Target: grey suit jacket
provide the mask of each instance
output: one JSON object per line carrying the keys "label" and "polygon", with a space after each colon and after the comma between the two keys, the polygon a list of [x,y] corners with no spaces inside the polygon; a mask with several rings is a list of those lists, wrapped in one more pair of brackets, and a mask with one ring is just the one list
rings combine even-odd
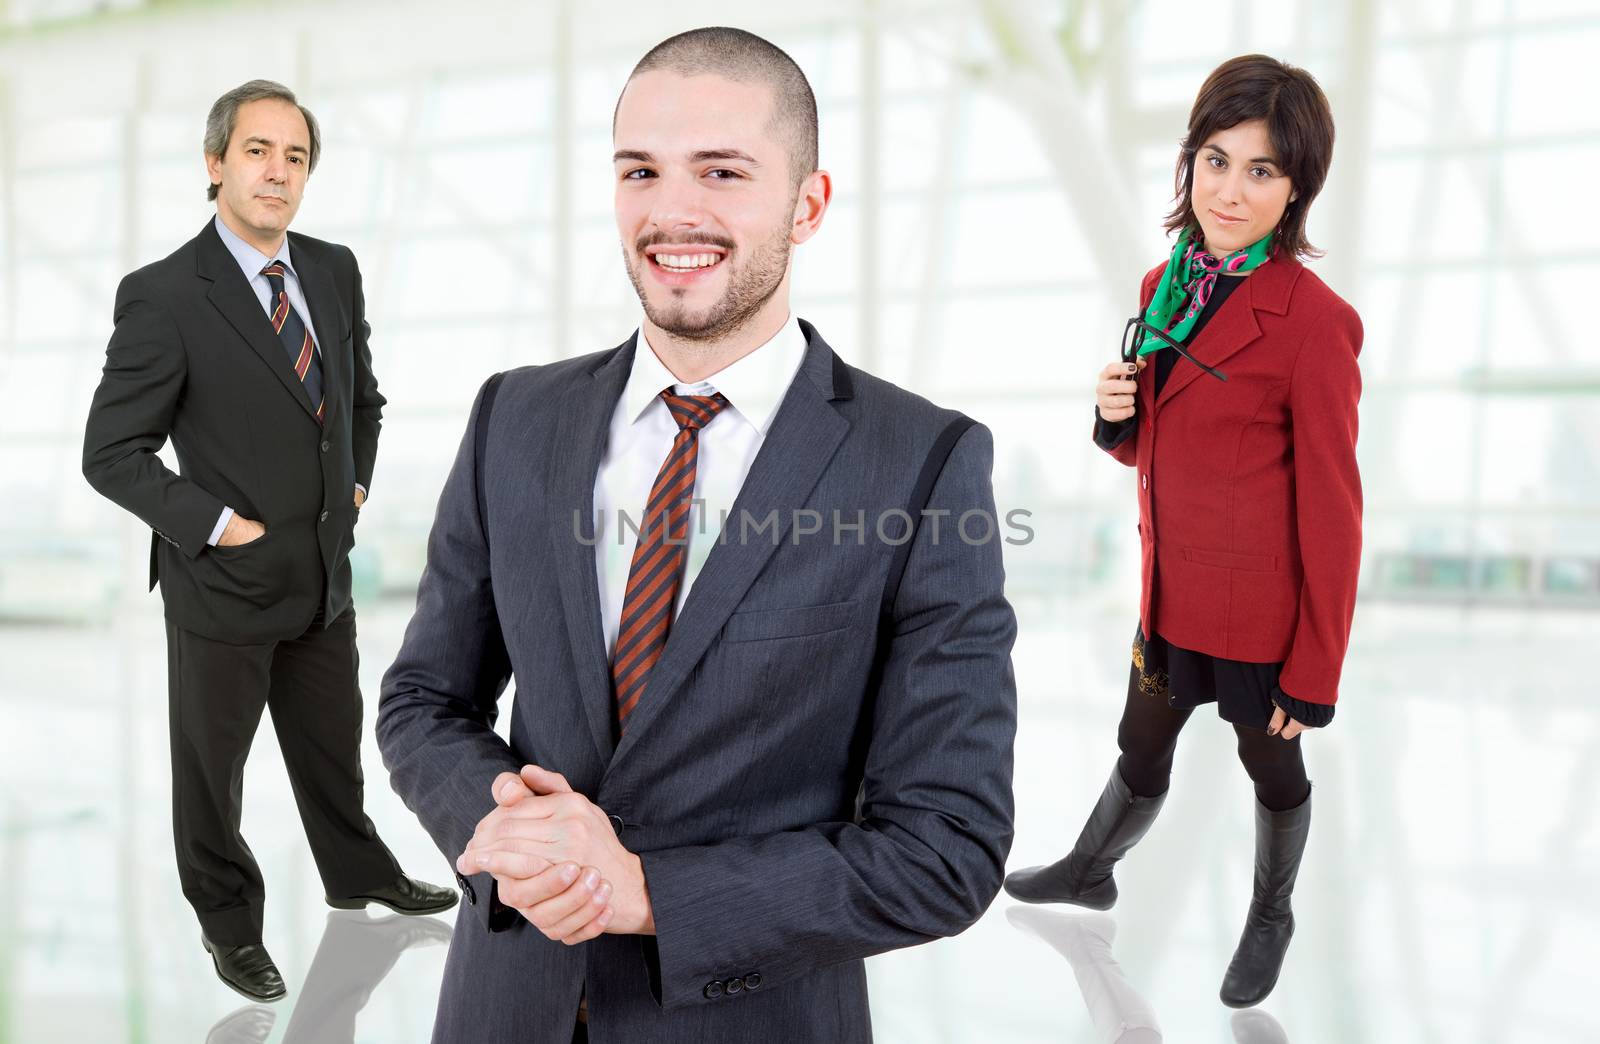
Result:
{"label": "grey suit jacket", "polygon": [[[415,614],[383,686],[376,731],[392,784],[452,862],[492,804],[490,781],[529,762],[556,770],[614,818],[622,844],[642,857],[657,936],[606,936],[572,947],[551,940],[494,900],[492,877],[461,878],[467,896],[447,960],[434,1040],[568,1044],[580,995],[586,989],[591,1041],[865,1041],[871,1038],[863,957],[964,931],[997,894],[1012,836],[1015,691],[1010,655],[1017,624],[1003,593],[1001,527],[985,542],[976,515],[961,538],[954,523],[968,510],[993,514],[991,433],[975,424],[957,442],[931,491],[930,514],[917,532],[891,613],[879,616],[894,545],[876,535],[878,517],[890,541],[935,437],[956,414],[844,364],[808,323],[808,351],[737,498],[725,533],[696,578],[624,736],[617,742],[592,546],[580,539],[592,514],[592,489],[614,406],[630,373],[634,339],[610,351],[505,373],[487,429],[480,477],[473,434],[481,393],[437,508]],[[509,746],[492,731],[502,690],[516,678]]]}

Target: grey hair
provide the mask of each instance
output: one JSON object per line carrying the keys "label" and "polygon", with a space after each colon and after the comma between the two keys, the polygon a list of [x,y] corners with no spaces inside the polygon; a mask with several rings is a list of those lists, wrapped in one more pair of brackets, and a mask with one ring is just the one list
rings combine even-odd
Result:
{"label": "grey hair", "polygon": [[[207,117],[203,145],[204,153],[209,156],[224,156],[236,125],[238,109],[249,102],[272,99],[284,101],[296,106],[305,120],[309,131],[310,141],[307,174],[314,170],[320,156],[320,130],[316,119],[309,109],[299,104],[295,95],[288,87],[270,80],[256,79],[245,83],[223,94],[212,106]],[[208,184],[208,201],[217,199],[219,185]]]}
{"label": "grey hair", "polygon": [[774,94],[773,127],[789,146],[792,184],[796,187],[818,167],[818,117],[814,93],[802,70],[788,54],[764,38],[744,30],[727,27],[707,27],[680,33],[657,44],[638,62],[629,77],[629,83],[640,74],[660,68],[685,76],[713,73],[736,82],[753,82],[768,86]]}

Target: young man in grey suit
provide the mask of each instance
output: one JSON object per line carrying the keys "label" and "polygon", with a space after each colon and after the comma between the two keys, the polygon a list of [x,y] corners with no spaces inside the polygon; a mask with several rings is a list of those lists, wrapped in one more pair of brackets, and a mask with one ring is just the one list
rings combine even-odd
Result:
{"label": "young man in grey suit", "polygon": [[[741,30],[707,28],[663,41],[635,67],[615,110],[615,208],[626,266],[645,311],[639,332],[611,351],[497,375],[479,395],[435,518],[415,614],[384,682],[376,731],[393,786],[456,865],[472,911],[456,925],[436,1018],[435,1041],[865,1041],[871,1036],[863,957],[964,931],[997,894],[1012,835],[1013,613],[1005,599],[987,429],[845,364],[789,306],[791,251],[819,230],[833,187],[817,166],[816,105],[802,71],[778,48]],[[516,677],[509,745],[493,731],[500,693]]]}
{"label": "young man in grey suit", "polygon": [[[216,214],[184,247],[122,279],[116,295],[115,327],[86,425],[82,470],[94,488],[153,528],[149,584],[160,582],[166,618],[174,833],[181,886],[197,915],[219,978],[246,997],[269,1002],[285,995],[283,980],[262,942],[264,881],[240,831],[243,768],[264,708],[269,707],[296,801],[330,905],[351,910],[375,901],[406,914],[438,912],[456,903],[455,892],[406,878],[363,810],[356,633],[348,558],[355,522],[371,481],[383,404],[372,370],[359,269],[349,249],[288,231],[321,148],[317,122],[285,86],[257,79],[222,95],[207,116],[204,149]],[[156,453],[171,438],[180,472],[169,470]]]}

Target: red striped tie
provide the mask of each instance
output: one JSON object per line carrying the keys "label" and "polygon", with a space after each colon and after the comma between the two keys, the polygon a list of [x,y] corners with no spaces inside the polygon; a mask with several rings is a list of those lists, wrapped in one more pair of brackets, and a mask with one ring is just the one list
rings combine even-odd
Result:
{"label": "red striped tie", "polygon": [[708,396],[678,396],[669,390],[660,393],[680,428],[652,486],[631,564],[611,669],[617,717],[622,728],[637,704],[649,674],[663,651],[686,566],[690,508],[695,486],[698,449],[697,434],[729,401],[719,393]]}
{"label": "red striped tie", "polygon": [[285,287],[286,267],[275,260],[262,270],[273,296],[273,312],[270,319],[287,352],[296,375],[306,387],[308,394],[316,404],[315,417],[320,425],[326,419],[321,369],[310,330],[291,306]]}

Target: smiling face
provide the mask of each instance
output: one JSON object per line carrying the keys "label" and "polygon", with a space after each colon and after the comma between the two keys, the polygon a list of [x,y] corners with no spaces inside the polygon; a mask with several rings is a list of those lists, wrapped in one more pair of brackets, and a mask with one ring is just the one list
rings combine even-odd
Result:
{"label": "smiling face", "polygon": [[277,99],[263,99],[241,104],[224,156],[205,156],[211,182],[218,186],[217,208],[225,224],[265,253],[273,253],[298,210],[309,170],[310,133],[305,119],[296,105]]}
{"label": "smiling face", "polygon": [[1276,160],[1264,120],[1248,121],[1214,133],[1200,147],[1195,157],[1190,204],[1203,232],[1206,249],[1219,258],[1256,242],[1276,228],[1289,202],[1295,198],[1293,187]]}
{"label": "smiling face", "polygon": [[775,328],[788,316],[788,267],[793,246],[811,237],[820,223],[830,190],[825,172],[811,172],[796,189],[789,148],[773,124],[774,99],[770,86],[738,82],[711,73],[685,76],[669,70],[650,70],[632,78],[617,108],[614,136],[615,212],[625,263],[648,320],[666,333],[691,341],[718,342],[759,318]]}

